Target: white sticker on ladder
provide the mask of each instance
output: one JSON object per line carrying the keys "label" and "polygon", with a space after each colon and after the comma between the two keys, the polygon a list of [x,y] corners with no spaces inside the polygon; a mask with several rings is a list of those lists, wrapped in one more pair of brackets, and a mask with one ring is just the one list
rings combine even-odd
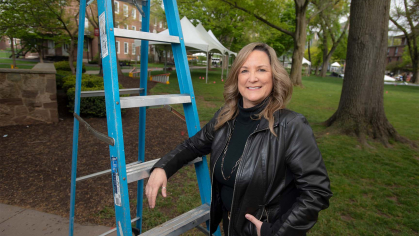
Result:
{"label": "white sticker on ladder", "polygon": [[105,58],[108,54],[107,36],[106,31],[106,25],[105,12],[103,12],[99,17],[100,35],[101,44],[101,48],[102,58]]}

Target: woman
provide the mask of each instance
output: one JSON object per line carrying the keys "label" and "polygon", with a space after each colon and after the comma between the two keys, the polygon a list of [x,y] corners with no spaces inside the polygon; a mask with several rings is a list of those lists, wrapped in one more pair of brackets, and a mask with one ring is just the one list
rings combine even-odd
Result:
{"label": "woman", "polygon": [[212,234],[222,219],[225,234],[230,236],[237,235],[304,235],[316,222],[319,211],[328,207],[328,199],[332,196],[328,176],[310,126],[303,116],[284,108],[292,95],[292,84],[286,72],[277,59],[275,51],[264,43],[251,43],[243,48],[238,54],[227,79],[224,92],[225,104],[198,133],[181,144],[155,164],[146,187],[146,193],[150,207],[154,209],[157,192],[162,186],[162,196],[166,196],[167,179],[185,164],[199,156],[211,153],[210,165],[212,184],[212,195],[210,217],[210,230]]}

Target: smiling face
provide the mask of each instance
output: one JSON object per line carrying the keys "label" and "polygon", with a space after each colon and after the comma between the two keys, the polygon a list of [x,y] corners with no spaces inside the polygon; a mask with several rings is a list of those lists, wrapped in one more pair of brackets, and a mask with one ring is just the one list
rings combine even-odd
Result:
{"label": "smiling face", "polygon": [[258,104],[264,100],[271,93],[273,86],[272,72],[269,57],[264,51],[254,50],[248,57],[242,67],[240,68],[238,76],[238,87],[239,91],[243,98],[243,107],[248,108],[252,107]]}

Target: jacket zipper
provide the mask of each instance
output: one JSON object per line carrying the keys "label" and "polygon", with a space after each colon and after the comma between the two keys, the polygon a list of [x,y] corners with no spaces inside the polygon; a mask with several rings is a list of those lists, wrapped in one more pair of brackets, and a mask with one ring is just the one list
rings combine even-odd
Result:
{"label": "jacket zipper", "polygon": [[[234,186],[233,191],[232,205],[230,211],[230,216],[228,228],[228,236],[230,236],[230,228],[231,222],[233,218],[232,210],[234,205],[235,187],[236,189],[237,176],[239,176],[239,171],[240,171],[242,166],[240,162],[240,164],[236,174],[235,182]],[[254,134],[262,131],[269,130],[269,128],[261,129],[262,130],[257,130],[259,123],[255,131],[248,136],[250,137],[247,138],[243,152],[243,158],[244,156],[249,138]],[[278,126],[280,124],[276,125],[275,124],[274,128]]]}

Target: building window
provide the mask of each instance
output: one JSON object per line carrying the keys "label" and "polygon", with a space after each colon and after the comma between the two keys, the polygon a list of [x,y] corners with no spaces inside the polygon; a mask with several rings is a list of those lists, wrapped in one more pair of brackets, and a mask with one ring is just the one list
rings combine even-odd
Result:
{"label": "building window", "polygon": [[89,22],[87,18],[85,16],[85,28],[88,28],[89,24]]}
{"label": "building window", "polygon": [[155,16],[154,22],[154,26],[157,26],[157,18]]}
{"label": "building window", "polygon": [[11,39],[9,37],[8,42],[8,44],[11,44]]}
{"label": "building window", "polygon": [[156,29],[153,29],[153,33],[157,34],[155,33],[157,33]]}
{"label": "building window", "polygon": [[133,19],[136,19],[136,11],[134,7],[132,10],[132,15]]}
{"label": "building window", "polygon": [[119,23],[120,22],[116,21],[115,22],[114,28],[119,28]]}
{"label": "building window", "polygon": [[124,4],[123,7],[124,16],[127,17],[128,17],[128,6]]}
{"label": "building window", "polygon": [[127,42],[124,42],[124,54],[128,54],[129,47]]}
{"label": "building window", "polygon": [[135,31],[136,31],[136,26],[132,26],[132,30]]}
{"label": "building window", "polygon": [[389,61],[390,63],[392,61],[390,56]]}
{"label": "building window", "polygon": [[119,14],[119,2],[116,2],[115,0],[114,4],[114,8],[116,9],[114,9],[116,14]]}
{"label": "building window", "polygon": [[398,47],[396,47],[395,51],[395,55],[399,54],[398,53]]}
{"label": "building window", "polygon": [[116,41],[116,49],[118,55],[120,52],[120,42],[118,41]]}
{"label": "building window", "polygon": [[127,31],[129,28],[127,24],[124,24],[124,27]]}
{"label": "building window", "polygon": [[388,48],[387,52],[387,56],[388,56],[390,52],[390,48]]}
{"label": "building window", "polygon": [[136,53],[135,43],[132,43],[132,55],[135,55]]}
{"label": "building window", "polygon": [[159,27],[162,28],[163,26],[162,21],[159,22]]}
{"label": "building window", "polygon": [[139,14],[139,21],[142,22],[142,16],[143,15]]}

